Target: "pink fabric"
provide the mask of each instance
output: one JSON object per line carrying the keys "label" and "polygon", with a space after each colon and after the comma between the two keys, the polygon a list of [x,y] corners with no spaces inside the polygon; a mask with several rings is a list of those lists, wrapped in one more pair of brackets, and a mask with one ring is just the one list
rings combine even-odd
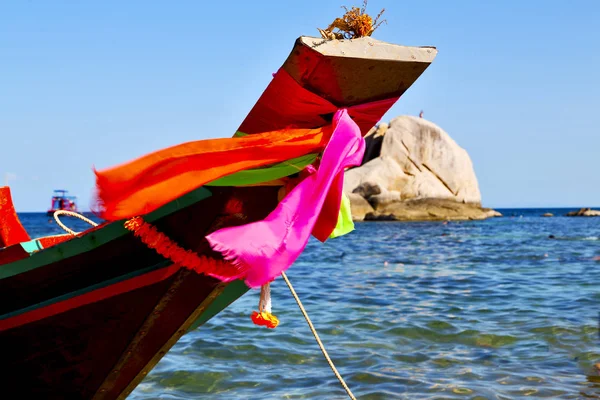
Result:
{"label": "pink fabric", "polygon": [[221,229],[206,237],[214,250],[220,252],[240,270],[240,278],[244,278],[246,283],[250,288],[260,286],[272,280],[290,267],[307,245],[311,233],[323,242],[332,232],[336,224],[342,195],[344,168],[360,165],[365,149],[365,144],[358,126],[349,116],[347,110],[343,109],[336,112],[333,120],[334,130],[330,140],[324,151],[318,170],[303,180],[283,199],[272,213],[264,220],[240,226]]}

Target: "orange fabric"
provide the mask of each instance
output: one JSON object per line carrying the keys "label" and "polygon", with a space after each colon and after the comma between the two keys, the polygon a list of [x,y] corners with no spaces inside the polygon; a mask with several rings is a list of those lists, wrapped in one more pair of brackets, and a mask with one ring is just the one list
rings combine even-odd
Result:
{"label": "orange fabric", "polygon": [[131,162],[112,168],[96,172],[96,193],[97,211],[104,220],[118,220],[148,213],[173,200],[205,184],[222,177],[236,172],[280,162],[308,154],[322,151],[332,133],[330,125],[319,129],[287,129],[234,138],[204,140],[186,143],[154,152]]}
{"label": "orange fabric", "polygon": [[264,326],[271,329],[275,328],[279,325],[279,321],[277,317],[272,314],[265,311],[259,313],[259,312],[254,311],[251,316],[252,321],[255,325]]}
{"label": "orange fabric", "polygon": [[0,248],[23,242],[29,241],[30,238],[19,219],[14,208],[9,187],[5,186],[6,187],[0,187]]}

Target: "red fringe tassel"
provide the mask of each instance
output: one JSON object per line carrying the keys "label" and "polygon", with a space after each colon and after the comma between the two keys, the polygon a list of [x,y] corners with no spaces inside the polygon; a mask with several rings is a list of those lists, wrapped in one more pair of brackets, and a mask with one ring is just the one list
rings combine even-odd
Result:
{"label": "red fringe tassel", "polygon": [[242,272],[234,266],[226,261],[213,259],[182,248],[176,243],[163,233],[159,231],[152,225],[148,223],[138,216],[128,220],[124,223],[125,228],[133,232],[135,236],[140,238],[142,242],[164,257],[183,267],[194,271],[198,273],[218,278],[224,281],[231,281],[239,278]]}

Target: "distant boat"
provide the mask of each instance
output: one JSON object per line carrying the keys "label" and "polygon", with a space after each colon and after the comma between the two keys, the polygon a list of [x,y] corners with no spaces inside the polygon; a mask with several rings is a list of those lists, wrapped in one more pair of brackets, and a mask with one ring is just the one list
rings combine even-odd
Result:
{"label": "distant boat", "polygon": [[68,190],[59,189],[55,190],[51,200],[51,206],[47,213],[49,216],[54,214],[55,211],[59,210],[63,210],[77,212],[76,196],[67,196]]}

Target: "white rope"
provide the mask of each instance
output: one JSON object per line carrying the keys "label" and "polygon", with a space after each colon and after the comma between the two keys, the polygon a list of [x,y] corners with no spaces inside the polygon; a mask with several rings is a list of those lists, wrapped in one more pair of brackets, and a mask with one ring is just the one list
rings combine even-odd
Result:
{"label": "white rope", "polygon": [[[282,271],[282,276],[289,288],[300,309],[308,324],[311,331],[316,339],[317,343],[330,367],[348,395],[351,400],[356,400],[356,398],[353,394],[340,374],[328,354],[317,332],[293,287],[286,274]],[[54,218],[59,226],[73,236],[77,235],[78,233],[68,228],[59,220],[58,216],[62,214],[63,215],[72,216],[80,219],[88,223],[93,226],[98,226],[98,224],[83,216],[74,212],[63,210],[58,210],[54,212]],[[261,290],[259,304],[259,313],[264,311],[271,313],[272,306],[271,302],[270,283],[261,286]]]}
{"label": "white rope", "polygon": [[[328,354],[323,344],[320,339],[318,334],[311,321],[299,298],[294,289],[285,272],[282,272],[282,276],[289,288],[300,309],[306,320],[318,344],[330,367],[341,384],[346,391],[350,399],[355,400],[357,399],[355,397],[336,368]],[[261,297],[262,295],[262,286],[261,288]]]}
{"label": "white rope", "polygon": [[72,230],[66,226],[59,220],[58,215],[65,215],[75,217],[88,223],[93,226],[98,226],[98,224],[91,220],[77,213],[71,211],[63,210],[56,210],[53,215],[55,220],[60,227],[64,230],[70,234],[74,236],[78,235],[79,233]]}

